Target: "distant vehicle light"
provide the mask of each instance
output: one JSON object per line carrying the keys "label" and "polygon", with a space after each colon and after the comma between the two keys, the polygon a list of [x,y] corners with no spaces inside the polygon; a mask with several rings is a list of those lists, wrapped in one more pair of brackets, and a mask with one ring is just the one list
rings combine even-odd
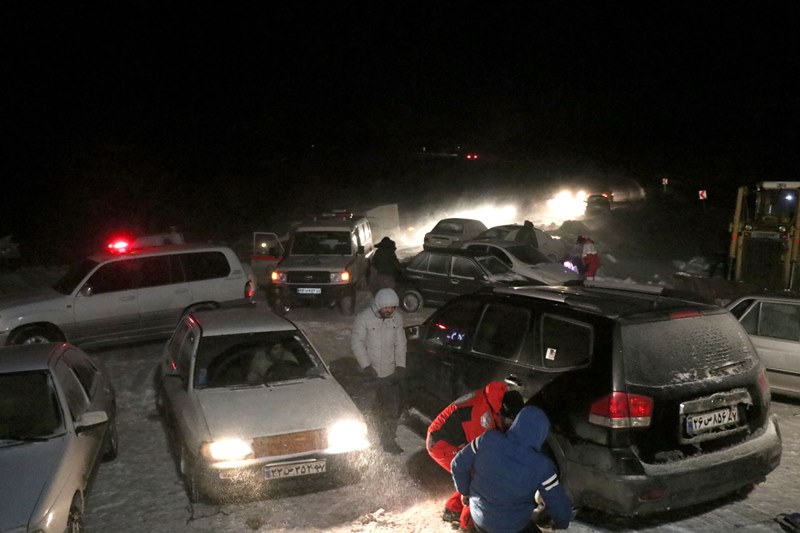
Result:
{"label": "distant vehicle light", "polygon": [[466,154],[466,159],[471,160],[476,160],[479,158],[478,154],[474,153],[470,153]]}
{"label": "distant vehicle light", "polygon": [[107,244],[108,250],[112,253],[125,253],[129,250],[130,246],[130,240],[122,238],[117,238],[119,239],[114,239]]}

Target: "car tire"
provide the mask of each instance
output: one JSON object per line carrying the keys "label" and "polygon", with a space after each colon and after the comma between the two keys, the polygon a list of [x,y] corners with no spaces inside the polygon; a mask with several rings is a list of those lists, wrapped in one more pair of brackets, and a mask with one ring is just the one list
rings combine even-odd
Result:
{"label": "car tire", "polygon": [[69,533],[80,533],[84,531],[83,514],[81,508],[80,496],[77,493],[74,497],[68,513],[66,532]]}
{"label": "car tire", "polygon": [[13,332],[9,340],[9,344],[19,345],[22,344],[31,344],[55,342],[65,341],[63,336],[57,329],[34,325],[22,327]]}
{"label": "car tire", "polygon": [[115,459],[118,454],[118,433],[116,421],[116,415],[110,417],[107,430],[104,439],[102,459],[104,461],[110,461]]}
{"label": "car tire", "polygon": [[403,293],[400,298],[400,306],[403,311],[407,313],[414,313],[423,307],[423,297],[417,290],[408,290]]}

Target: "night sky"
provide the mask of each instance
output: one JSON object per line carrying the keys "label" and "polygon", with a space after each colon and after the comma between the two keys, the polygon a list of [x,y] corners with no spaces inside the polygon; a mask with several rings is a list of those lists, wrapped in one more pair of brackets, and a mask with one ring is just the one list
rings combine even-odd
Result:
{"label": "night sky", "polygon": [[[2,138],[3,209],[0,213],[0,232],[13,233],[31,259],[77,256],[96,244],[93,238],[120,229],[153,232],[172,224],[204,238],[229,240],[341,199],[392,200],[399,193],[440,194],[443,182],[479,186],[513,184],[582,169],[628,176],[648,184],[663,175],[721,191],[751,180],[797,177],[800,103],[798,66],[800,8],[796,2],[755,3],[721,2],[518,2],[525,7],[499,7],[492,2],[359,3],[289,3],[256,11],[219,4],[214,8],[133,1],[51,8],[19,2],[4,3]],[[483,155],[479,164],[429,162],[418,157],[421,147],[473,149]]]}

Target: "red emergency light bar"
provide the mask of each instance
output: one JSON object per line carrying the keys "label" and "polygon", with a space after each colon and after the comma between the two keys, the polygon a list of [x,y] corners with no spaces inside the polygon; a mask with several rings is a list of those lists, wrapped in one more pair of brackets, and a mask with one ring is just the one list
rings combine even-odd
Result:
{"label": "red emergency light bar", "polygon": [[119,239],[114,239],[107,244],[108,250],[112,253],[116,253],[120,254],[125,253],[129,251],[130,245],[130,241],[125,238],[117,238]]}

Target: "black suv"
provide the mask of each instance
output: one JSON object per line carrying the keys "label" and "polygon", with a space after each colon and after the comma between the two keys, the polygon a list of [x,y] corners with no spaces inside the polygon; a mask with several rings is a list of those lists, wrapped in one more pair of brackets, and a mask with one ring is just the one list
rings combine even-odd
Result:
{"label": "black suv", "polygon": [[403,279],[397,289],[400,299],[401,308],[407,312],[415,312],[423,305],[438,306],[458,296],[474,292],[485,287],[541,284],[514,272],[496,257],[489,253],[462,249],[425,250],[417,254],[405,268]]}
{"label": "black suv", "polygon": [[493,288],[450,301],[419,326],[408,326],[409,404],[431,419],[452,400],[497,379],[519,389],[529,404],[540,405],[548,414],[553,424],[547,447],[573,496],[576,507],[590,507],[621,515],[646,514],[712,500],[760,481],[779,464],[782,448],[777,422],[769,415],[770,393],[764,369],[748,337],[734,317],[723,308],[665,296],[656,288],[624,289],[593,286]]}

